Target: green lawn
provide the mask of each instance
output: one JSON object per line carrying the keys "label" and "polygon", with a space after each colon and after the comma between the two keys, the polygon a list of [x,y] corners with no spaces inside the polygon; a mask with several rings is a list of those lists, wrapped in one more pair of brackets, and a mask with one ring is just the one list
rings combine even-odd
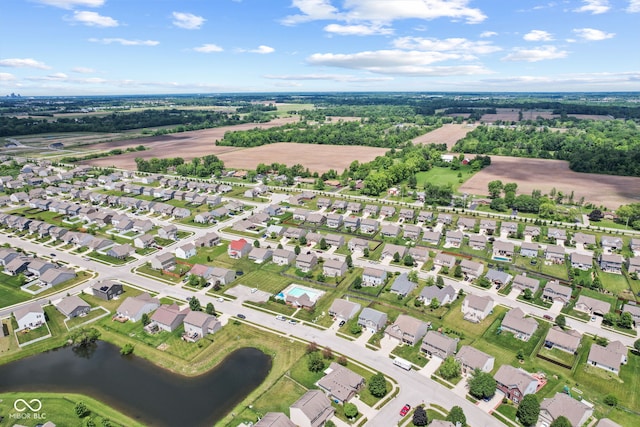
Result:
{"label": "green lawn", "polygon": [[30,299],[31,295],[28,294],[20,289],[21,281],[19,276],[10,276],[0,272],[0,308],[10,306]]}
{"label": "green lawn", "polygon": [[631,292],[630,298],[633,299],[633,295],[628,282],[626,278],[623,274],[616,274],[599,271],[599,277],[604,288],[605,289],[613,293],[614,295],[621,296],[627,295],[628,298]]}
{"label": "green lawn", "polygon": [[86,316],[80,317],[80,316],[73,318],[69,319],[66,323],[68,329],[70,330],[81,325],[94,321],[102,316],[109,314],[106,309],[98,308],[90,311]]}
{"label": "green lawn", "polygon": [[[464,165],[458,170],[453,170],[448,167],[440,167],[436,166],[425,172],[420,172],[416,174],[418,188],[422,188],[426,182],[434,183],[438,185],[451,185],[455,192],[462,184],[462,183],[472,177],[473,173],[470,167]],[[462,177],[457,177],[460,172]],[[459,182],[461,179],[463,182]]]}
{"label": "green lawn", "polygon": [[103,300],[92,295],[82,293],[78,296],[87,302],[93,307],[102,306],[110,312],[115,312],[117,308],[127,297],[131,297],[139,295],[143,292],[137,288],[132,287],[124,285],[123,288],[123,292],[117,299],[113,299],[108,301]]}
{"label": "green lawn", "polygon": [[50,332],[47,325],[43,325],[37,328],[28,330],[22,330],[17,332],[16,335],[19,343],[23,345],[31,341],[41,338],[50,334]]}
{"label": "green lawn", "polygon": [[541,267],[540,271],[545,274],[547,274],[561,279],[568,280],[568,274],[567,267],[564,263],[560,264],[554,264],[552,263],[547,265],[545,260],[539,260],[538,263]]}
{"label": "green lawn", "polygon": [[[268,412],[282,412],[289,416],[289,407],[308,390],[298,384],[286,375],[282,375],[271,388],[256,399],[251,408],[248,407],[235,417],[236,422],[257,422],[259,418]],[[277,395],[277,399],[273,398]]]}
{"label": "green lawn", "polygon": [[399,345],[393,350],[391,354],[398,356],[411,362],[421,367],[423,367],[427,364],[428,360],[423,354],[420,350],[422,344],[421,340],[413,346],[407,345],[405,344]]}
{"label": "green lawn", "polygon": [[[150,276],[158,279],[161,281],[169,282],[175,284],[180,283],[182,279],[180,277],[176,277],[172,275],[165,274],[158,270],[152,269],[149,265],[145,264],[138,267],[135,271],[140,274]],[[178,264],[173,272],[178,274],[182,268],[186,271],[190,270],[187,266],[183,266]]]}

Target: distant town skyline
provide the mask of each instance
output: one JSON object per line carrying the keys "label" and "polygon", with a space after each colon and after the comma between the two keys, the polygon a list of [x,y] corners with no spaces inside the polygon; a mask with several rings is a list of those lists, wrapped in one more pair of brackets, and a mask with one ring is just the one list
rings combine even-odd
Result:
{"label": "distant town skyline", "polygon": [[3,2],[0,15],[0,97],[14,92],[23,96],[37,96],[252,92],[368,91],[483,92],[555,92],[640,91],[640,57],[637,46],[640,35],[640,0],[529,0],[507,1],[483,0],[15,0]]}

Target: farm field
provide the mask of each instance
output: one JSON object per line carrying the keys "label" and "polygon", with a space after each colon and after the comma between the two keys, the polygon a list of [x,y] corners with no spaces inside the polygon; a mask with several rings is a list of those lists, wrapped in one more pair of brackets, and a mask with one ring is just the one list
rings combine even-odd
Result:
{"label": "farm field", "polygon": [[220,147],[215,145],[216,141],[221,140],[226,132],[247,130],[257,128],[270,128],[297,121],[298,117],[278,118],[266,123],[249,123],[237,125],[151,137],[117,141],[113,142],[92,145],[91,150],[109,150],[117,148],[123,149],[129,147],[135,147],[142,144],[148,149],[141,152],[133,152],[111,157],[88,160],[81,163],[102,167],[115,166],[120,168],[136,170],[135,158],[140,157],[144,159],[174,157],[181,157],[186,160],[211,154],[218,155],[225,152],[239,150],[235,147]]}
{"label": "farm field", "polygon": [[239,150],[232,147],[224,147],[227,151],[217,156],[225,163],[225,167],[233,169],[255,169],[259,163],[270,164],[276,162],[292,166],[299,163],[308,168],[313,172],[323,173],[331,169],[340,172],[349,166],[354,159],[362,163],[368,162],[386,153],[387,149],[361,146],[332,146],[309,144],[283,143],[277,143]]}
{"label": "farm field", "polygon": [[440,144],[445,143],[448,149],[454,146],[457,141],[465,137],[467,133],[473,130],[476,125],[460,124],[446,124],[441,127],[418,137],[411,141],[415,144]]}
{"label": "farm field", "polygon": [[490,181],[500,180],[506,183],[515,181],[518,185],[518,194],[531,194],[532,190],[538,189],[547,194],[554,188],[567,194],[573,191],[576,200],[582,197],[588,202],[614,209],[621,205],[639,201],[640,189],[640,178],[574,172],[569,169],[568,162],[557,160],[535,159],[501,156],[491,156],[492,160],[491,165],[483,169],[468,180],[460,187],[458,191],[474,194],[487,194],[487,186]]}

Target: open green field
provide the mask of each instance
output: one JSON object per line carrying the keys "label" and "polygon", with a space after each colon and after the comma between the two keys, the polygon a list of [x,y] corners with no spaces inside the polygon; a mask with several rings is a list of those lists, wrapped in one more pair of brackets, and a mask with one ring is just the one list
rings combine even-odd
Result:
{"label": "open green field", "polygon": [[25,292],[20,289],[21,284],[21,280],[19,276],[10,276],[0,272],[0,308],[10,306],[30,299],[31,295]]}
{"label": "open green field", "polygon": [[[437,185],[451,185],[455,192],[466,180],[467,180],[473,176],[473,173],[470,167],[464,165],[458,170],[453,170],[447,167],[434,167],[428,171],[416,173],[417,182],[417,186],[420,190],[424,185],[427,182],[433,183]],[[457,177],[459,173],[461,173],[461,177]],[[460,182],[461,179],[464,182]]]}
{"label": "open green field", "polygon": [[615,295],[629,299],[634,299],[633,294],[634,293],[630,290],[630,286],[625,275],[605,272],[600,271],[598,275],[601,281],[603,288],[611,292]]}

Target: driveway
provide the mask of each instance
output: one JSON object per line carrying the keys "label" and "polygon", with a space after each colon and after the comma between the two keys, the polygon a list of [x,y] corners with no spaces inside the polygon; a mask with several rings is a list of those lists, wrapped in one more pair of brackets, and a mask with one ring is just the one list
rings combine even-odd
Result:
{"label": "driveway", "polygon": [[357,343],[361,345],[362,346],[366,346],[367,342],[371,338],[373,334],[370,330],[364,329],[363,330],[361,334],[355,341]]}
{"label": "driveway", "polygon": [[508,295],[507,298],[508,298],[515,301],[519,295],[520,295],[521,291],[520,289],[516,289],[512,288],[512,289]]}
{"label": "driveway", "polygon": [[464,375],[463,377],[460,381],[452,390],[454,393],[464,398],[468,393],[468,386],[467,379]]}
{"label": "driveway", "polygon": [[562,302],[558,301],[554,301],[551,307],[549,308],[549,312],[550,312],[557,315],[558,314],[560,314],[562,309],[564,306]]}
{"label": "driveway", "polygon": [[433,356],[425,366],[421,369],[418,372],[423,375],[429,378],[430,378],[433,373],[435,373],[439,367],[443,360],[437,357]]}
{"label": "driveway", "polygon": [[226,291],[227,294],[234,296],[241,301],[264,302],[268,301],[270,294],[264,291],[258,290],[252,292],[252,288],[240,284]]}
{"label": "driveway", "polygon": [[492,399],[487,402],[483,400],[479,400],[476,406],[486,412],[490,413],[501,404],[502,400],[505,396],[502,392],[496,390],[496,392]]}
{"label": "driveway", "polygon": [[381,349],[379,352],[381,355],[388,356],[400,343],[397,339],[389,337],[389,336],[385,334],[385,336],[381,339],[380,343]]}

